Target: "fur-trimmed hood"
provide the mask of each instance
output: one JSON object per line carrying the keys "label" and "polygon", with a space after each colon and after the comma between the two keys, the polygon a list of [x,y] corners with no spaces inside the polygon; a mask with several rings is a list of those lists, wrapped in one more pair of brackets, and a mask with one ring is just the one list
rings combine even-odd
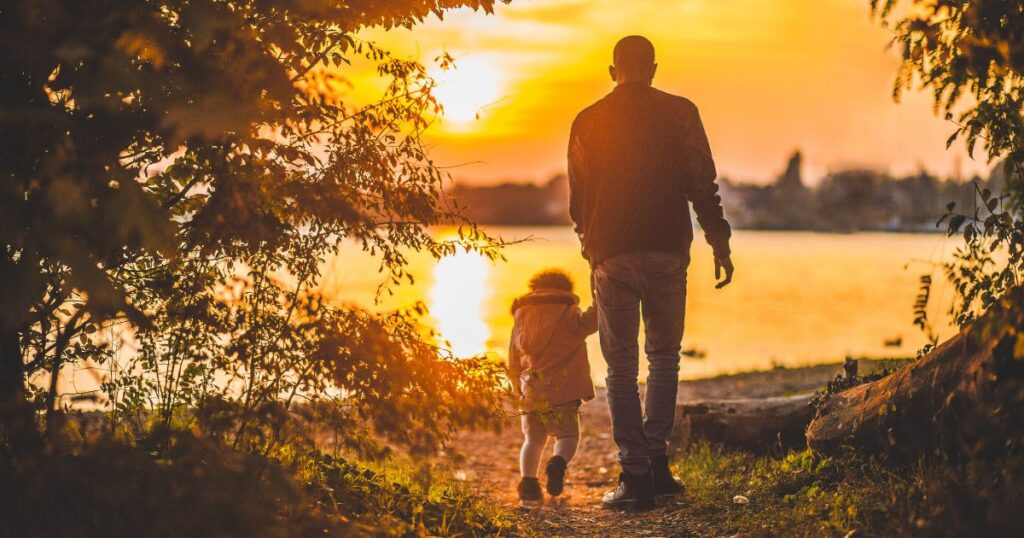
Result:
{"label": "fur-trimmed hood", "polygon": [[517,309],[524,306],[546,304],[579,305],[579,297],[572,292],[555,289],[540,289],[528,293],[515,299],[512,304],[510,312],[514,315]]}

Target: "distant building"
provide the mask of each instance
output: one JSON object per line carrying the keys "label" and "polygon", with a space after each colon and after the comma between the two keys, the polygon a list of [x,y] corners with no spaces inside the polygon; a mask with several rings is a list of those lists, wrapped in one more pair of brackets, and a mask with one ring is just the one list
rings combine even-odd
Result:
{"label": "distant building", "polygon": [[735,184],[722,179],[723,203],[727,216],[736,228],[774,229],[812,229],[816,227],[816,213],[813,192],[803,183],[802,172],[802,153],[796,150],[789,158],[785,169],[773,185]]}

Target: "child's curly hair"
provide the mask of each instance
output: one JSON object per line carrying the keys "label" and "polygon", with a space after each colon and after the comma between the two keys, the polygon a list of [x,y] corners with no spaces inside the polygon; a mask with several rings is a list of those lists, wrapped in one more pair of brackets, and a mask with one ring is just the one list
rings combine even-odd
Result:
{"label": "child's curly hair", "polygon": [[537,273],[529,280],[529,287],[531,290],[548,289],[555,289],[572,292],[574,288],[574,284],[572,279],[566,271],[554,268],[548,268]]}

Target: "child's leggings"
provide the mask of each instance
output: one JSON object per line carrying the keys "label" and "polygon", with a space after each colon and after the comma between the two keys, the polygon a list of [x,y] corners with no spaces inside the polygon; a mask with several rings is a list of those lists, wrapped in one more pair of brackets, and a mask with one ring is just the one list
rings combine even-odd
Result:
{"label": "child's leggings", "polygon": [[568,463],[576,453],[580,440],[579,400],[556,406],[550,410],[527,413],[521,416],[524,439],[520,455],[520,468],[522,477],[537,477],[538,470],[549,436],[556,438],[552,455],[560,456]]}

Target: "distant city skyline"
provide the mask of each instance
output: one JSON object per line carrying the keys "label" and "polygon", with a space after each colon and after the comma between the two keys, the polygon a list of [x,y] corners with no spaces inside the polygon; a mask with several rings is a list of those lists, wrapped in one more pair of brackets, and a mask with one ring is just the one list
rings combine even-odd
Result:
{"label": "distant city skyline", "polygon": [[[497,5],[494,16],[463,9],[447,13],[443,22],[433,18],[411,31],[370,31],[364,34],[405,57],[417,58],[428,65],[445,50],[458,60],[453,72],[430,71],[439,79],[438,97],[447,109],[447,118],[426,133],[432,157],[458,181],[480,184],[529,181],[537,184],[564,170],[565,139],[575,114],[613,88],[606,72],[612,45],[622,35],[638,32],[651,38],[657,48],[659,67],[654,86],[691,98],[700,108],[721,176],[737,181],[770,182],[784,170],[786,157],[797,148],[805,154],[805,176],[812,182],[831,170],[861,167],[901,175],[923,169],[940,176],[987,174],[985,159],[971,160],[959,143],[947,152],[944,144],[954,126],[933,113],[930,94],[907,92],[900,104],[891,100],[899,50],[886,48],[892,34],[872,19],[867,0],[734,0],[718,2],[691,0],[641,0],[625,3],[614,0],[515,0],[509,5]],[[363,99],[374,97],[373,72],[346,72]]]}
{"label": "distant city skyline", "polygon": [[[796,153],[789,157],[785,171],[768,184],[755,184],[724,179],[719,180],[722,203],[730,223],[737,229],[839,231],[843,232],[880,231],[945,232],[936,223],[948,203],[954,202],[960,207],[969,207],[975,202],[976,188],[988,188],[995,192],[1003,192],[1002,176],[980,178],[978,186],[968,182],[956,182],[925,174],[914,174],[897,177],[868,170],[838,170],[816,182],[807,181],[804,171],[802,154]],[[479,224],[505,226],[570,225],[568,186],[566,175],[557,175],[541,183],[506,182],[494,185],[457,182],[449,192],[465,210],[468,217]]]}

